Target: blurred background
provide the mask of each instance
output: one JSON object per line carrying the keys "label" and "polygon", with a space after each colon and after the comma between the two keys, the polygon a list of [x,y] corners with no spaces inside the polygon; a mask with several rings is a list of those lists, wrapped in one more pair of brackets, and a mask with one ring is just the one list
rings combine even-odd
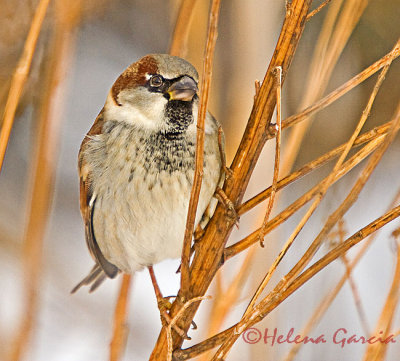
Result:
{"label": "blurred background", "polygon": [[[168,52],[180,1],[176,0],[72,0],[67,3],[56,0],[50,3],[37,44],[28,78],[19,103],[0,178],[0,359],[11,360],[14,342],[26,310],[25,297],[35,298],[33,330],[28,347],[19,359],[33,361],[93,361],[108,359],[114,308],[121,279],[108,281],[91,295],[84,289],[71,296],[69,290],[87,274],[93,263],[85,244],[83,223],[79,214],[77,160],[80,143],[102,107],[109,89],[120,73],[130,64],[146,54]],[[333,0],[330,4],[308,22],[283,90],[283,118],[291,115],[313,103],[389,52],[399,38],[400,0]],[[256,79],[262,80],[275,46],[285,14],[285,2],[274,0],[230,0],[222,2],[209,109],[222,124],[225,131],[228,163],[233,159],[252,107]],[[392,281],[396,261],[392,231],[400,225],[396,221],[385,227],[353,273],[353,288],[347,282],[326,314],[310,335],[331,334],[339,328],[346,328],[351,334],[364,335],[374,330]],[[358,122],[376,80],[375,75],[309,120],[307,128],[284,132],[281,176],[285,175],[347,140]],[[190,332],[192,339],[186,346],[228,327],[238,320],[260,281],[305,210],[301,210],[293,219],[266,236],[264,249],[256,245],[246,273],[241,275],[239,293],[226,316],[218,321],[217,301],[237,275],[247,252],[228,262],[208,292],[215,298],[203,303],[195,319],[199,328]],[[349,235],[384,213],[400,188],[400,146],[398,138],[390,147],[354,206],[344,218],[344,231]],[[13,74],[22,53],[38,0],[0,0],[0,110],[3,114]],[[128,323],[129,331],[124,360],[147,360],[158,336],[160,320],[148,272],[139,272],[134,276],[131,290]],[[321,299],[335,284],[345,271],[344,262],[336,261],[287,300],[258,325],[259,330],[276,328],[285,335],[292,327],[299,333]],[[276,283],[298,259],[321,228],[327,216],[340,204],[362,169],[359,165],[349,175],[334,185],[282,263],[271,283]],[[400,63],[395,60],[389,71],[364,130],[368,130],[390,120],[400,99]],[[186,57],[201,72],[208,18],[209,1],[198,0],[194,9]],[[328,344],[303,346],[295,360],[360,360],[366,346],[352,344],[344,348]],[[290,348],[288,344],[271,346],[260,343],[248,345],[240,338],[229,355],[228,360],[283,360]],[[256,194],[271,184],[274,153],[274,141],[266,144],[244,199]],[[282,191],[273,212],[274,216],[327,175],[334,163],[325,167]],[[155,266],[155,271],[164,295],[175,295],[179,287],[178,260],[170,260]],[[238,241],[260,226],[266,207],[264,203],[242,217],[239,229],[233,231],[229,244]],[[398,342],[389,346],[387,360],[399,359],[400,335]],[[31,260],[38,260],[33,269],[38,274],[27,275],[23,266]],[[30,256],[33,242],[42,242],[40,256]],[[400,330],[400,318],[398,314],[393,321],[393,330]],[[285,152],[287,146],[297,142],[299,151]],[[39,279],[29,294],[30,275]],[[331,246],[328,241],[320,252],[325,253]],[[316,8],[323,1],[314,1],[311,8]],[[333,19],[329,36],[329,19]]]}

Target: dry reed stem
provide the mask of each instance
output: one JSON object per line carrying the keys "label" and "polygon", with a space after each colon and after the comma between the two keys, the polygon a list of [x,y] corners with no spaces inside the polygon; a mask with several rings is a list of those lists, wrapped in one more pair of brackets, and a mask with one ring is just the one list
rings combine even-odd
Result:
{"label": "dry reed stem", "polygon": [[171,55],[178,56],[184,58],[187,53],[187,43],[189,35],[190,28],[192,21],[194,13],[194,8],[196,4],[197,0],[181,0],[181,4],[179,10],[170,46],[169,52]]}
{"label": "dry reed stem", "polygon": [[36,139],[36,151],[34,155],[32,172],[30,178],[31,184],[30,199],[28,207],[28,219],[24,234],[23,247],[23,264],[25,280],[23,318],[14,340],[9,361],[17,361],[22,358],[32,335],[39,302],[40,277],[42,268],[42,254],[43,242],[53,194],[60,133],[60,122],[62,91],[57,87],[64,74],[66,63],[69,58],[73,40],[68,24],[61,21],[62,15],[59,11],[61,7],[56,12],[57,19],[55,32],[52,45],[53,49],[53,56],[50,61],[47,82],[43,91],[44,95],[40,111],[39,127]]}
{"label": "dry reed stem", "polygon": [[[224,294],[223,302],[217,302],[218,298],[216,298],[216,302],[214,302],[214,306],[210,315],[210,320],[209,335],[215,333],[228,313],[231,306],[236,303],[240,293],[238,290],[239,285],[243,281],[237,282],[239,279],[242,280],[242,274],[249,272],[244,268],[250,261],[248,254],[235,280],[229,286]],[[314,164],[310,164],[304,167],[299,171],[294,173],[280,181],[280,185],[281,187],[291,183],[295,180],[294,174],[296,174],[300,177],[314,169],[324,163],[320,163],[313,161]],[[340,152],[334,152],[338,149],[343,150],[345,146],[341,146],[321,157],[316,161],[321,160],[327,161],[333,158],[333,156]],[[265,219],[263,223],[263,227],[259,229],[259,234],[264,234],[266,225],[272,208],[271,201],[271,196]],[[274,179],[273,184],[276,184],[277,174],[277,164],[280,161],[275,158]],[[277,97],[277,108],[279,113],[280,107],[280,93]],[[280,119],[280,113],[277,117],[278,121],[277,121],[279,133],[281,128]],[[245,212],[240,212],[246,207],[243,203],[243,207],[239,207],[238,212],[239,215]],[[268,196],[270,195],[273,189],[273,185],[264,192],[268,191]],[[357,144],[360,144],[360,140],[364,139],[364,135],[357,138]],[[277,147],[280,143],[280,135],[277,134]],[[283,181],[291,179],[285,185]],[[251,302],[248,308],[249,310],[253,304]],[[280,91],[281,88],[277,88],[277,92]],[[251,199],[253,200],[258,197],[256,196]],[[250,250],[255,251],[255,247]],[[252,251],[251,255],[256,254]],[[276,150],[276,154],[278,154],[278,150]],[[302,174],[303,168],[305,172]],[[257,293],[255,297],[259,297]]]}
{"label": "dry reed stem", "polygon": [[[175,351],[174,354],[177,360],[185,360],[193,358],[200,354],[221,344],[233,330],[235,326],[232,327],[208,339],[189,348]],[[338,294],[348,278],[348,274],[346,271],[342,277],[331,292],[325,296],[325,297],[316,308],[306,325],[299,334],[306,335],[310,334],[313,326],[317,324]],[[365,241],[360,250],[351,262],[350,268],[352,271],[362,258],[370,246],[376,238],[377,232],[375,232]],[[292,361],[300,348],[303,344],[295,344],[285,359],[285,361]],[[400,198],[400,190],[399,190],[387,211],[388,212],[393,208]]]}
{"label": "dry reed stem", "polygon": [[[344,150],[345,144],[332,150],[314,161],[309,163],[296,172],[295,172],[279,181],[278,186],[279,190],[315,169],[316,169],[324,164]],[[237,212],[239,216],[252,208],[271,195],[271,186],[264,191],[249,200],[238,207]],[[226,307],[222,307],[225,312],[222,312],[215,301],[214,305],[215,307],[211,313],[210,321],[213,327],[210,327],[210,333],[218,328],[214,327],[216,323],[220,325],[227,312]],[[358,137],[357,138],[355,144],[361,144],[362,141],[367,141],[366,136],[371,135],[377,136],[383,129],[387,130],[389,123],[388,123]],[[230,288],[235,287],[238,283],[234,283],[229,286],[227,290],[228,294],[240,295],[238,291]],[[255,84],[256,92],[256,96],[258,95],[260,84],[257,80]],[[228,304],[234,304],[237,300],[229,298]],[[390,56],[388,62],[383,63],[387,65],[395,58]],[[243,271],[243,267],[239,273],[240,275]],[[388,54],[392,55],[393,51]],[[219,317],[222,313],[224,316]],[[218,322],[214,322],[214,320],[218,320]],[[226,301],[226,294],[224,298]],[[218,315],[216,315],[216,311]]]}
{"label": "dry reed stem", "polygon": [[244,318],[252,310],[257,299],[264,290],[276,269],[302,229],[321,202],[329,188],[333,183],[336,178],[345,159],[349,153],[353,145],[368,117],[374,101],[379,90],[385,78],[385,76],[390,66],[390,63],[384,67],[379,76],[375,86],[371,94],[366,107],[363,112],[361,117],[352,135],[346,145],[345,148],[337,161],[330,175],[321,182],[318,192],[314,201],[294,230],[285,244],[279,254],[270,267],[248,306],[244,314]]}
{"label": "dry reed stem", "polygon": [[[323,93],[324,89],[321,89],[319,93],[318,92],[321,86],[321,79],[320,75],[322,66],[327,68],[330,65],[325,62],[320,62],[326,54],[329,40],[332,34],[335,22],[339,14],[343,1],[344,0],[337,0],[329,9],[323,22],[322,28],[321,28],[316,46],[315,46],[311,64],[309,66],[307,82],[305,92],[301,102],[300,109],[301,109],[309,105],[309,102],[313,102],[315,97]],[[288,138],[288,146],[285,146],[285,152],[283,156],[283,165],[282,170],[284,176],[290,171],[299,151],[301,142],[307,128],[308,128],[308,124],[297,124],[292,130]],[[305,122],[309,123],[309,118],[305,118]]]}
{"label": "dry reed stem", "polygon": [[[391,331],[394,316],[399,302],[400,294],[400,248],[397,243],[397,261],[391,287],[387,296],[386,301],[377,324],[374,332],[371,336],[379,337],[382,339],[388,338],[390,333],[393,335]],[[388,344],[383,342],[379,342],[368,345],[363,359],[365,361],[384,361],[387,350]]]}
{"label": "dry reed stem", "polygon": [[[350,263],[346,255],[343,255],[341,258],[346,270],[348,282],[352,293],[358,315],[365,335],[369,335],[369,329],[361,298],[359,294],[357,286],[355,281],[351,273],[352,270],[350,266]],[[328,239],[331,239],[331,241],[334,245],[335,238],[338,238],[339,243],[344,241],[346,237],[346,233],[345,224],[343,218],[338,221],[338,230],[329,234],[328,235]]]}
{"label": "dry reed stem", "polygon": [[131,275],[123,274],[120,289],[114,314],[113,328],[113,332],[112,339],[110,343],[110,361],[117,361],[121,359],[123,355],[125,349],[128,332],[127,322],[128,308],[129,292],[131,283]]}
{"label": "dry reed stem", "polygon": [[[344,242],[333,249],[307,269],[300,275],[286,288],[283,291],[279,298],[286,298],[306,282],[309,280],[328,265],[348,251],[352,247],[360,242],[374,232],[381,228],[388,223],[400,216],[400,206],[397,206],[358,231],[350,237]],[[280,304],[284,299],[280,300]]]}
{"label": "dry reed stem", "polygon": [[291,280],[288,278],[289,283],[277,290],[278,286],[256,306],[253,312],[244,318],[226,333],[222,344],[212,360],[223,360],[227,353],[244,330],[259,322],[288,297],[318,273],[335,260],[343,255],[352,247],[360,242],[368,236],[388,223],[400,216],[400,205],[399,205],[361,229],[350,237],[344,242],[333,249],[307,269],[302,274]]}
{"label": "dry reed stem", "polygon": [[[276,122],[277,130],[275,152],[274,168],[273,175],[273,179],[271,187],[271,191],[268,204],[267,210],[265,215],[263,221],[262,225],[257,236],[260,245],[264,247],[263,243],[266,232],[267,225],[273,206],[275,200],[275,196],[277,191],[277,186],[279,175],[281,140],[281,101],[282,79],[282,70],[280,66],[275,69],[275,74],[277,82],[276,90],[277,112],[277,124]],[[252,308],[263,288],[261,286],[257,291],[252,298],[250,303],[245,312],[245,313]]]}
{"label": "dry reed stem", "polygon": [[[328,218],[324,226],[318,235],[298,262],[291,270],[278,284],[270,295],[279,292],[283,289],[291,287],[292,282],[304,269],[311,260],[319,248],[321,244],[333,227],[343,216],[354,203],[373,171],[377,166],[383,155],[395,137],[400,127],[400,103],[399,103],[392,121],[392,127],[382,143],[371,157],[361,174],[343,202],[340,205]],[[271,296],[267,296],[261,303],[268,302]]]}
{"label": "dry reed stem", "polygon": [[280,156],[281,148],[281,101],[282,79],[282,68],[278,66],[275,70],[277,83],[276,89],[277,109],[277,124],[276,122],[277,130],[276,138],[275,155],[273,177],[270,195],[266,213],[264,217],[263,222],[258,235],[259,241],[263,247],[263,243],[265,235],[265,228],[271,214],[274,203],[277,190],[277,185],[279,177]]}
{"label": "dry reed stem", "polygon": [[[209,336],[217,331],[228,314],[230,309],[237,301],[241,293],[240,287],[247,277],[250,271],[248,267],[254,258],[255,252],[255,248],[252,248],[248,253],[239,271],[225,292],[223,298],[216,298],[210,316],[210,325],[208,329]],[[282,68],[278,66],[274,71],[276,78],[276,86],[277,118],[276,127],[277,131],[276,138],[275,155],[273,177],[269,201],[262,225],[259,232],[258,237],[261,246],[263,246],[263,242],[265,234],[265,229],[271,213],[275,199],[275,195],[277,190],[277,186],[279,175],[280,152],[281,146],[281,108],[282,76]],[[255,86],[256,98],[258,94],[261,86],[259,81],[255,81]]]}
{"label": "dry reed stem", "polygon": [[317,102],[311,106],[308,107],[299,113],[291,116],[282,121],[282,128],[286,128],[298,123],[314,113],[323,109],[331,104],[374,74],[388,64],[400,56],[400,39],[399,39],[392,50],[387,54],[361,72]]}
{"label": "dry reed stem", "polygon": [[[371,157],[369,161],[346,198],[334,212],[330,215],[323,228],[299,261],[292,269],[278,284],[270,295],[273,294],[279,293],[284,289],[289,289],[295,282],[293,281],[311,260],[319,248],[320,245],[332,228],[354,203],[375,168],[391,143],[394,139],[400,127],[400,103],[399,103],[392,121],[392,125],[391,129],[380,146]],[[261,303],[269,302],[271,296],[267,296]],[[302,277],[306,272],[305,270],[302,275],[297,278]],[[338,249],[343,245],[340,245],[334,249]]]}
{"label": "dry reed stem", "polygon": [[341,258],[345,266],[346,272],[348,275],[348,281],[353,297],[358,315],[365,335],[369,335],[369,328],[366,315],[364,308],[362,304],[362,300],[359,294],[357,286],[354,279],[351,274],[350,262],[349,262],[347,257],[344,254]]}
{"label": "dry reed stem", "polygon": [[[260,153],[269,135],[269,126],[276,102],[274,83],[274,77],[271,71],[277,66],[282,66],[284,79],[290,65],[303,30],[311,0],[293,0],[290,9],[286,16],[273,56],[256,100],[240,145],[231,167],[233,175],[227,179],[224,185],[224,190],[229,199],[236,205],[241,202],[249,180]],[[219,204],[212,218],[206,227],[204,235],[195,252],[191,266],[190,288],[190,296],[195,297],[204,295],[219,267],[225,244],[235,222],[226,218],[225,208]],[[165,333],[162,329],[159,338],[151,356],[151,360],[164,360],[167,348]],[[195,304],[188,308],[178,324],[181,329],[187,330],[196,312],[199,305]],[[180,291],[171,308],[171,315],[176,314],[183,305]],[[180,346],[184,340],[178,335],[173,334],[174,349]]]}
{"label": "dry reed stem", "polygon": [[43,22],[50,0],[41,0],[37,6],[24,47],[23,52],[13,75],[7,100],[3,116],[2,126],[0,134],[0,173],[2,168],[5,154],[15,116],[15,113],[25,84],[29,73],[37,42]]}
{"label": "dry reed stem", "polygon": [[[320,184],[317,184],[307,192],[300,197],[270,221],[267,225],[267,231],[269,232],[284,222],[298,210],[311,200],[319,192]],[[381,136],[372,140],[346,162],[341,168],[334,181],[334,183],[356,166],[380,145],[384,139],[384,135]],[[257,242],[258,229],[248,236],[225,249],[224,258],[226,261],[246,249],[250,246]]]}
{"label": "dry reed stem", "polygon": [[[278,181],[277,188],[278,191],[298,180],[313,171],[324,165],[342,153],[346,145],[347,144],[342,144],[305,165],[296,171]],[[266,189],[240,205],[237,209],[237,213],[239,216],[247,212],[269,197],[271,193],[271,186]],[[369,131],[357,137],[354,143],[354,147],[365,143],[377,138],[381,135],[386,133],[390,126],[390,121],[380,126],[376,127]]]}
{"label": "dry reed stem", "polygon": [[287,275],[283,283],[287,283],[301,272],[311,260],[319,248],[322,242],[333,227],[344,215],[350,208],[358,198],[358,196],[389,146],[394,139],[400,127],[400,103],[399,103],[392,121],[391,128],[382,143],[374,153],[369,160],[363,171],[350,191],[345,199],[340,205],[328,218],[324,226],[303,256]]}
{"label": "dry reed stem", "polygon": [[[353,30],[362,14],[367,2],[366,0],[347,0],[344,4],[339,17],[339,10],[343,0],[339,0],[334,2],[329,9],[317,42],[310,67],[307,85],[304,97],[300,108],[303,108],[313,103],[322,95],[326,88],[335,66]],[[311,123],[311,117],[293,128],[289,136],[288,145],[285,149],[283,160],[282,174],[285,175],[290,172],[298,153],[305,134]]]}
{"label": "dry reed stem", "polygon": [[327,5],[332,1],[330,0],[325,0],[324,2],[320,4],[317,8],[310,12],[307,16],[306,21],[309,21],[312,17],[318,13]]}
{"label": "dry reed stem", "polygon": [[211,6],[208,32],[205,52],[203,73],[200,92],[200,101],[198,114],[197,127],[195,166],[194,178],[190,198],[183,245],[181,261],[181,287],[183,298],[187,297],[190,283],[189,265],[191,244],[192,239],[197,208],[201,187],[203,175],[204,147],[204,126],[208,102],[212,74],[212,70],[214,51],[218,33],[217,32],[220,4],[220,0],[213,0]]}
{"label": "dry reed stem", "polygon": [[284,246],[276,259],[271,266],[253,297],[246,310],[245,315],[253,308],[256,301],[259,296],[264,290],[280,262],[283,258],[304,226],[318,206],[331,185],[332,185],[344,161],[351,149],[364,124],[368,117],[372,106],[378,91],[382,83],[389,68],[390,64],[387,64],[380,74],[379,78],[369,99],[367,106],[364,111],[356,128],[342,153],[336,163],[331,173],[324,181],[320,183],[320,188],[313,203],[295,229]]}
{"label": "dry reed stem", "polygon": [[[359,251],[349,265],[342,277],[331,291],[326,295],[315,309],[312,315],[305,326],[299,334],[306,335],[310,334],[314,326],[317,325],[320,320],[337,296],[347,280],[349,276],[355,267],[357,265],[376,238],[379,232],[375,232],[366,240]],[[303,344],[295,344],[293,346],[284,360],[285,361],[293,361],[298,352],[302,345]],[[399,200],[400,196],[400,188],[387,210],[387,212],[395,206]]]}
{"label": "dry reed stem", "polygon": [[343,255],[352,247],[360,242],[371,234],[396,218],[400,217],[400,205],[399,205],[361,229],[351,236],[344,242],[333,249],[298,276],[290,284],[285,287],[281,288],[279,292],[275,290],[257,305],[254,312],[229,329],[218,335],[218,342],[223,341],[222,345],[216,354],[213,360],[222,360],[222,358],[245,329],[252,326],[260,321],[264,318],[281,303],[303,285],[331,263]]}
{"label": "dry reed stem", "polygon": [[[305,272],[298,276],[290,286],[281,290],[280,292],[274,292],[273,297],[269,296],[269,303],[267,303],[265,309],[252,319],[248,327],[250,327],[259,321],[275,308],[305,283],[328,265],[345,253],[352,247],[381,228],[394,219],[400,216],[400,206],[397,206],[354,234],[315,263]],[[236,324],[231,327],[208,339],[186,349],[174,351],[174,357],[179,361],[187,360],[195,357],[207,351],[220,345],[233,335],[235,335],[239,324]],[[347,274],[346,272],[333,291],[323,301],[316,309],[312,318],[319,320],[336,296],[347,279]],[[367,249],[372,242],[372,238],[369,238],[350,265],[353,269],[365,253]],[[315,322],[311,319],[304,330],[310,331]],[[293,360],[294,354],[293,357],[287,357],[284,361],[289,361]],[[310,334],[302,331],[301,334]]]}
{"label": "dry reed stem", "polygon": [[[239,272],[236,273],[232,281],[225,290],[220,285],[219,291],[214,299],[215,299],[213,307],[209,317],[208,333],[208,337],[210,337],[216,333],[221,327],[224,320],[225,320],[231,309],[238,301],[243,289],[243,285],[246,281],[249,275],[251,269],[250,266],[257,248],[251,248],[248,252],[240,268]],[[219,279],[220,272],[216,274]]]}

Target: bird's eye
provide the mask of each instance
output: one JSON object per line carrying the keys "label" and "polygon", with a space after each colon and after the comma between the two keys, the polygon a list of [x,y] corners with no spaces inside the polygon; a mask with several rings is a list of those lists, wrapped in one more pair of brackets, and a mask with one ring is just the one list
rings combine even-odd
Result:
{"label": "bird's eye", "polygon": [[155,87],[160,87],[163,83],[163,78],[159,75],[154,75],[150,80],[150,86]]}

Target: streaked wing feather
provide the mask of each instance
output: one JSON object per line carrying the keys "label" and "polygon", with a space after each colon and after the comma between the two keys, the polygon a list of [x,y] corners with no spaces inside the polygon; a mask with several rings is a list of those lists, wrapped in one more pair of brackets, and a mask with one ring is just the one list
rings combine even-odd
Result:
{"label": "streaked wing feather", "polygon": [[88,248],[93,258],[108,277],[113,278],[118,274],[119,270],[118,268],[107,260],[102,253],[96,240],[93,225],[93,217],[95,209],[96,197],[93,193],[92,185],[91,172],[89,165],[83,163],[83,155],[85,147],[91,136],[101,133],[103,122],[103,111],[101,111],[95,122],[82,143],[79,155],[80,190],[80,206],[81,212],[85,225],[85,237]]}

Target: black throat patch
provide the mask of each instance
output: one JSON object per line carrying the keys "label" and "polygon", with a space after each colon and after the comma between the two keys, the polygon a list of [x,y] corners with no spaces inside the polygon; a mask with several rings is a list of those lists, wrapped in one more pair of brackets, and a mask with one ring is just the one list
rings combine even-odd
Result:
{"label": "black throat patch", "polygon": [[175,135],[184,133],[187,129],[190,124],[193,123],[194,118],[193,115],[193,100],[191,101],[170,100],[166,105],[165,110],[165,116],[167,124],[167,127],[165,135],[167,137],[174,137]]}

